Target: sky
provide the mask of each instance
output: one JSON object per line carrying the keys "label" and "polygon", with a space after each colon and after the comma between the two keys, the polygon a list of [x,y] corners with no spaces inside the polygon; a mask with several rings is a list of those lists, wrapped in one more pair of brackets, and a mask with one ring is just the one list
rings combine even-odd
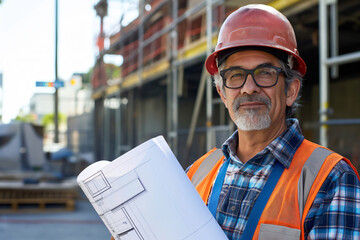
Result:
{"label": "sky", "polygon": [[[0,71],[3,75],[3,89],[2,93],[3,103],[2,109],[3,113],[3,122],[7,122],[16,117],[21,109],[28,109],[30,97],[35,93],[44,92],[55,92],[49,87],[36,87],[36,81],[51,82],[55,80],[55,0],[2,0],[0,7]],[[100,27],[100,18],[96,14],[94,6],[99,0],[58,0],[58,77],[65,81],[69,81],[74,73],[86,73],[94,64],[97,53],[96,40]],[[119,21],[125,9],[126,15],[123,24],[132,20],[137,13],[136,4],[137,0],[109,0],[108,16],[104,19],[105,30],[108,34],[119,28]]]}

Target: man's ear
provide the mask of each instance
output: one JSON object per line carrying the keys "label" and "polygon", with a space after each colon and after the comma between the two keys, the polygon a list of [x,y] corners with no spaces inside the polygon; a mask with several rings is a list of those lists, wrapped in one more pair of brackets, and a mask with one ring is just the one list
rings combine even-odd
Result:
{"label": "man's ear", "polygon": [[226,108],[228,108],[226,99],[226,95],[225,97],[219,86],[216,86],[217,91],[223,102]]}
{"label": "man's ear", "polygon": [[290,107],[291,106],[292,106],[298,96],[300,89],[300,80],[298,79],[296,79],[289,85],[286,98],[286,105]]}

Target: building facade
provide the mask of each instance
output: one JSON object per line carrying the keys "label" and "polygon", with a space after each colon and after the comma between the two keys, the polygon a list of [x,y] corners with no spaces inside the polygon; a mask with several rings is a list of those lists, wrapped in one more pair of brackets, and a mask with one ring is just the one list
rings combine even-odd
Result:
{"label": "building facade", "polygon": [[[139,0],[139,17],[126,26],[121,26],[121,31],[107,36],[102,30],[100,40],[108,37],[110,41],[109,49],[101,49],[95,65],[92,80],[94,107],[94,119],[95,159],[112,159],[152,137],[163,134],[184,168],[212,147],[220,147],[222,143],[235,129],[204,68],[204,62],[207,56],[215,47],[218,31],[224,19],[237,8],[252,2],[227,0],[217,1],[193,0]],[[305,79],[301,102],[302,106],[296,115],[300,120],[305,137],[316,142],[321,142],[322,128],[326,130],[327,146],[349,158],[358,166],[360,154],[360,109],[356,87],[360,84],[358,63],[359,59],[360,43],[359,2],[349,0],[337,1],[324,7],[329,14],[327,18],[319,13],[322,0],[288,1],[262,1],[257,2],[273,6],[286,15],[294,27],[297,37],[300,54],[307,64],[308,70]],[[122,56],[124,61],[121,67],[121,79],[114,84],[109,84],[103,57],[108,54],[117,54]],[[321,18],[330,19],[325,38],[330,50],[327,59],[320,58],[320,43],[322,31],[320,26]],[[95,7],[101,19],[106,18],[106,1],[102,0]],[[331,57],[344,56],[349,59],[337,66],[329,64]],[[330,92],[325,112],[319,112],[323,103],[320,92]],[[329,75],[326,79],[328,86],[324,85],[319,72],[324,64]],[[325,113],[327,120],[337,120],[324,122],[322,117]]]}

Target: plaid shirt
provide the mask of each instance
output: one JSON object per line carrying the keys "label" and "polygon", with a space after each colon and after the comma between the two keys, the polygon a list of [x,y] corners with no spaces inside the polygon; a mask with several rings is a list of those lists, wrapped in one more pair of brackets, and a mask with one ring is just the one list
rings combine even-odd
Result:
{"label": "plaid shirt", "polygon": [[[236,150],[238,143],[237,131],[223,144],[222,149],[226,158],[230,157],[230,161],[220,196],[219,203],[217,210],[216,219],[223,229],[229,239],[234,240],[240,239],[255,201],[266,182],[276,161],[278,161],[288,168],[295,153],[304,138],[301,132],[297,119],[288,119],[288,128],[285,132],[266,147],[266,148],[244,164],[239,159],[236,155]],[[308,214],[305,221],[305,239],[360,239],[360,185],[359,180],[350,166],[341,160],[333,169],[320,189]]]}

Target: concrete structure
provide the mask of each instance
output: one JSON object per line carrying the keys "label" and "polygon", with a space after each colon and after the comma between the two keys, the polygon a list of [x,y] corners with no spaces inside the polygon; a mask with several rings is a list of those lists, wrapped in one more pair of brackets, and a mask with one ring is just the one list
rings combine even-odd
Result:
{"label": "concrete structure", "polygon": [[[101,50],[96,62],[92,81],[95,106],[95,159],[111,159],[140,143],[156,135],[164,135],[183,166],[187,166],[212,146],[219,146],[234,128],[224,107],[203,68],[204,60],[214,47],[220,25],[228,14],[239,7],[252,2],[248,1],[218,0],[176,0],[168,1],[156,0],[148,1],[140,0],[139,9],[139,17],[126,26],[122,26],[120,32],[107,36],[110,40],[110,48]],[[360,161],[360,112],[359,107],[354,107],[358,100],[358,95],[355,86],[360,82],[357,64],[360,47],[358,40],[360,36],[359,14],[360,2],[348,0],[330,2],[314,0],[296,1],[264,0],[257,2],[273,6],[285,14],[293,25],[297,37],[300,54],[307,64],[308,70],[302,95],[302,106],[296,116],[300,119],[304,134],[307,138],[316,142],[320,142],[350,158],[358,165],[356,161]],[[119,83],[109,86],[103,59],[107,54],[119,54],[123,56],[122,75]],[[331,19],[331,38],[323,35],[324,19]],[[327,55],[319,48],[326,43],[320,41],[325,38],[330,40],[331,52]],[[325,77],[323,68],[324,64],[338,72]],[[106,0],[100,0],[97,5],[97,10],[102,9],[102,13],[106,13]],[[338,54],[344,64],[336,68],[335,58]],[[118,102],[120,106],[116,107],[108,102]],[[321,123],[328,132],[320,131]],[[324,93],[329,91],[328,99],[323,97]],[[320,5],[330,17],[326,17]],[[344,61],[344,56],[347,60],[351,57],[352,61]],[[99,14],[103,19],[107,14]],[[102,32],[102,39],[107,35]],[[326,142],[322,142],[325,135]]]}

